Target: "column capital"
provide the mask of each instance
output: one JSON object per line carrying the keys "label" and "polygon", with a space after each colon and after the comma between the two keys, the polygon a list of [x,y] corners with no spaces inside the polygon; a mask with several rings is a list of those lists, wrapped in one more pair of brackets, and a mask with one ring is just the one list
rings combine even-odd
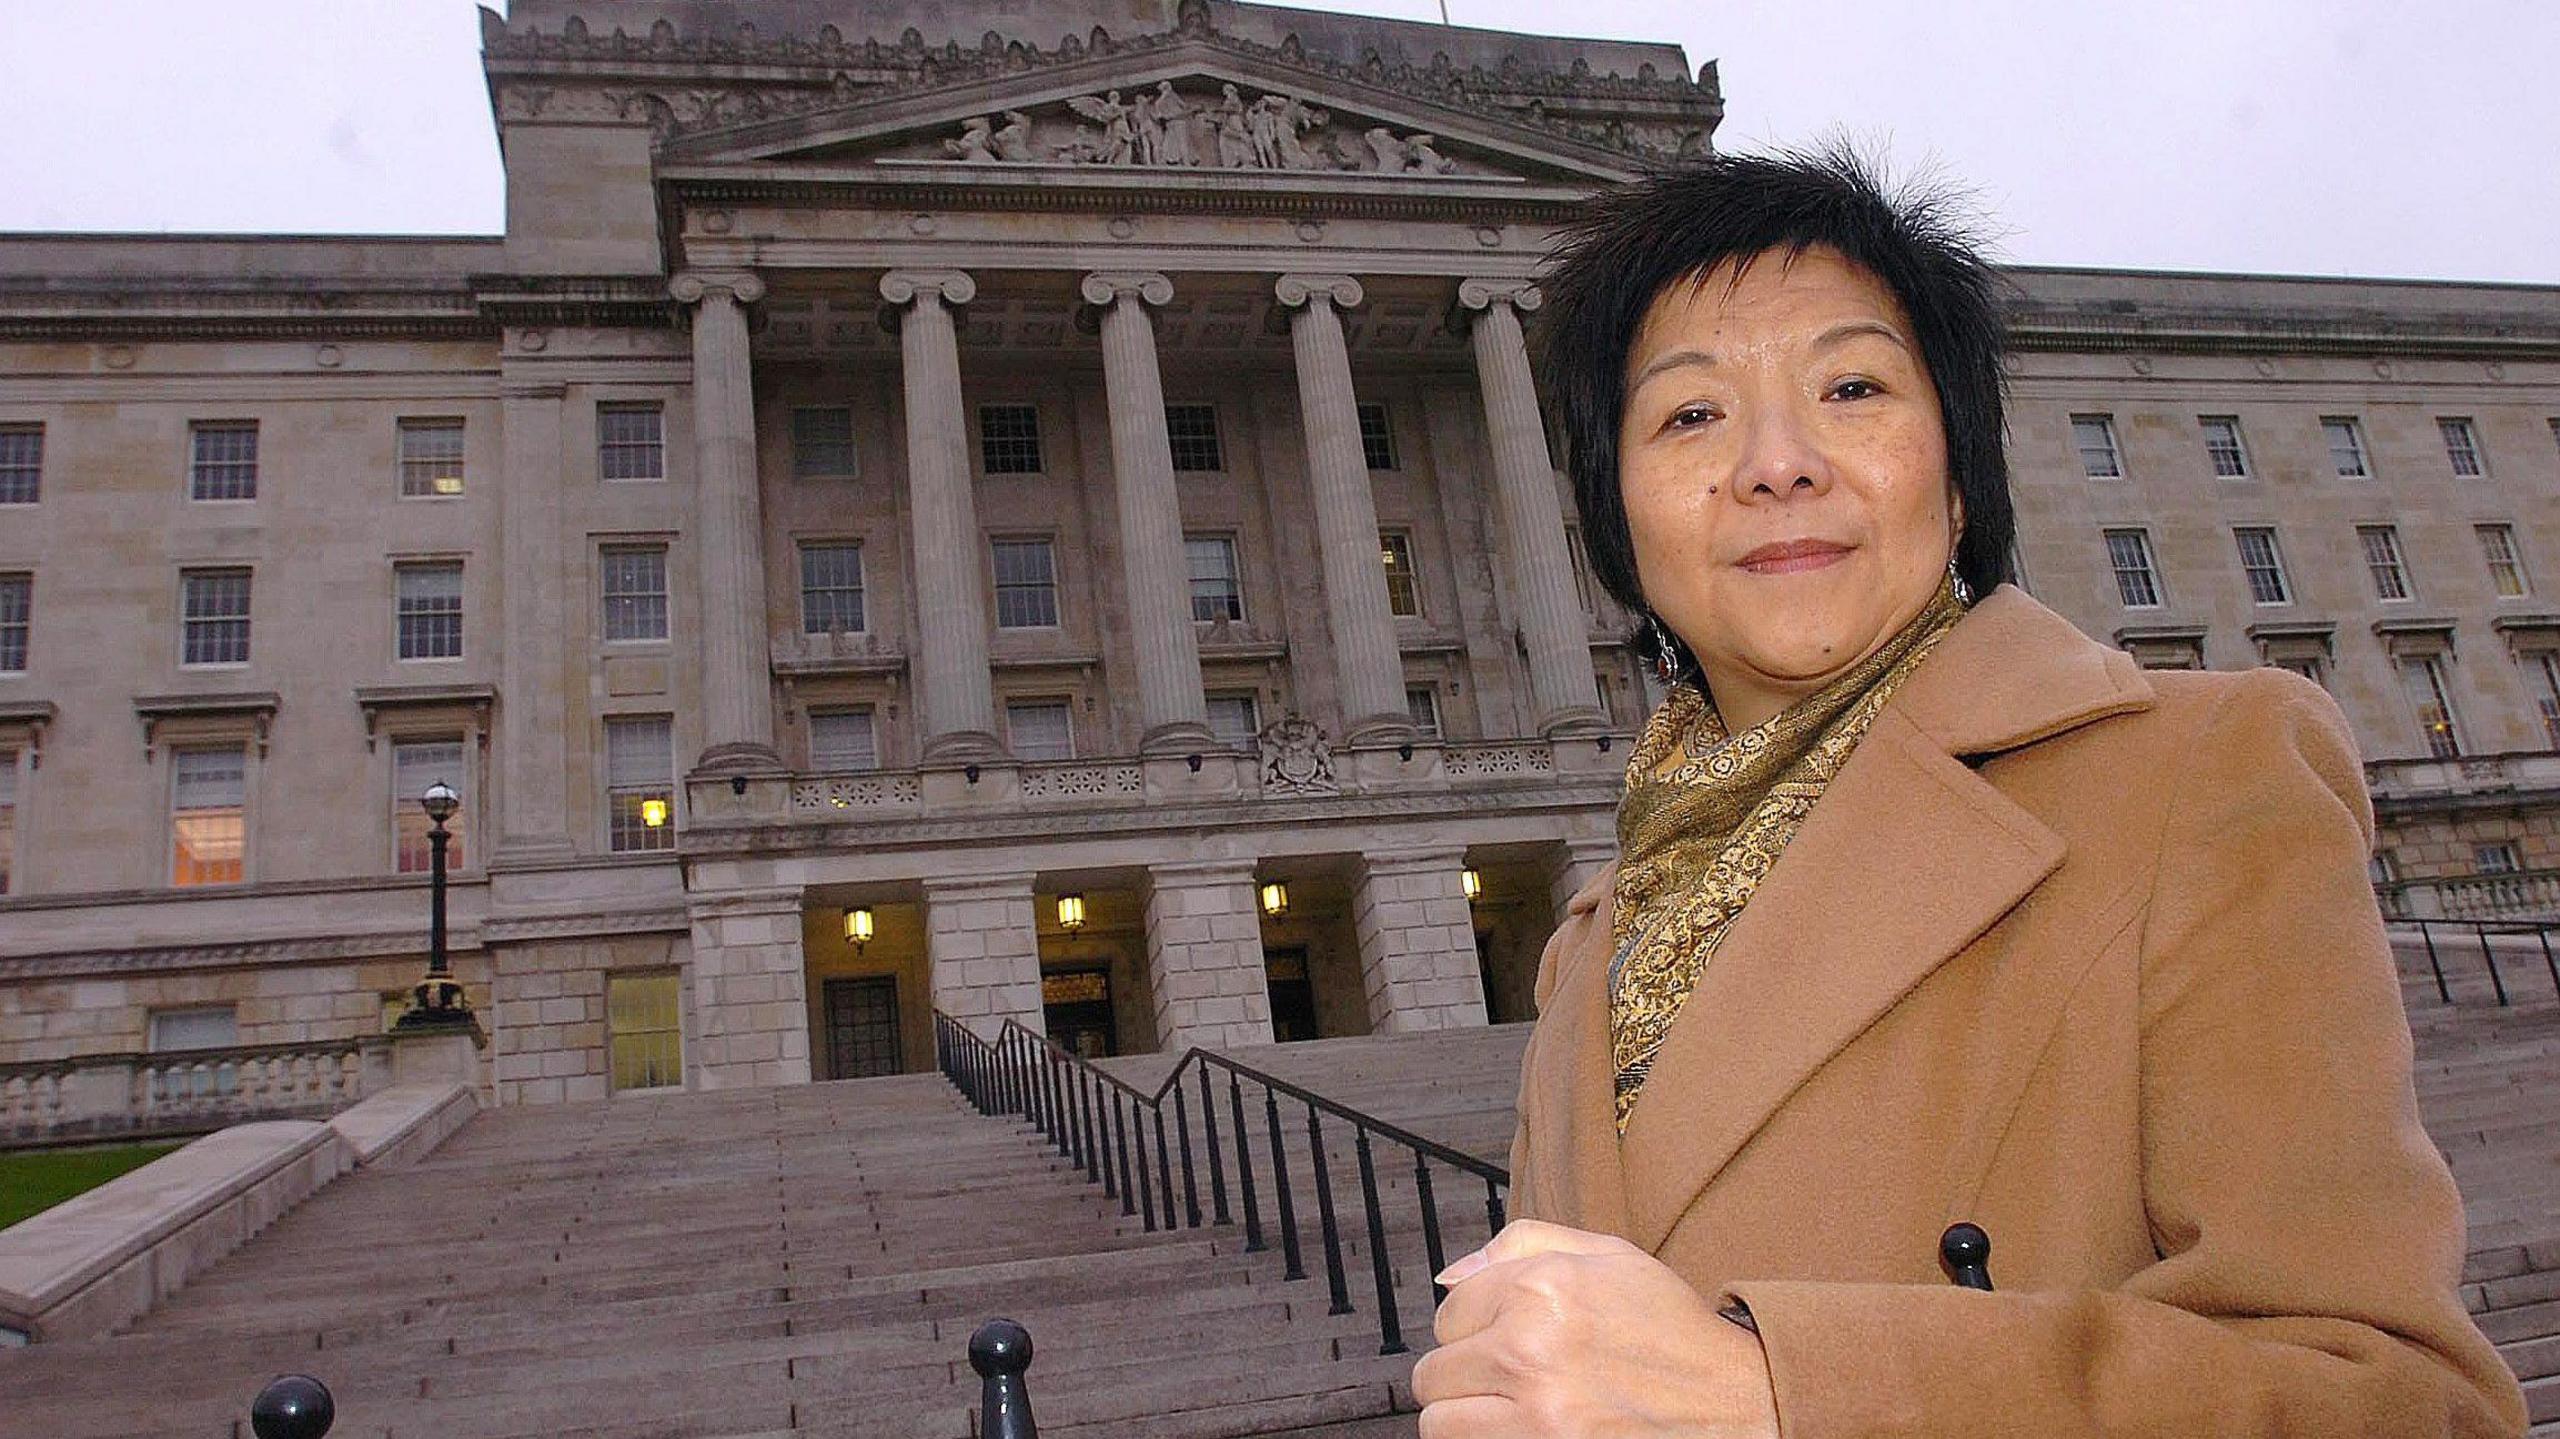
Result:
{"label": "column capital", "polygon": [[1095,306],[1107,306],[1124,297],[1134,297],[1146,305],[1159,307],[1170,303],[1174,292],[1170,278],[1161,272],[1117,271],[1097,271],[1086,274],[1080,282],[1080,293],[1084,301]]}
{"label": "column capital", "polygon": [[892,305],[904,306],[930,293],[952,306],[965,305],[975,298],[977,287],[974,278],[964,271],[951,270],[904,269],[888,271],[879,282],[880,295]]}
{"label": "column capital", "polygon": [[1472,277],[1461,280],[1457,292],[1458,302],[1465,310],[1486,310],[1497,303],[1510,305],[1515,311],[1526,314],[1542,307],[1543,295],[1535,281],[1523,279],[1494,279]]}
{"label": "column capital", "polygon": [[1336,308],[1347,309],[1361,304],[1365,293],[1359,281],[1348,274],[1294,273],[1281,274],[1275,282],[1274,294],[1284,307],[1293,308],[1311,305],[1316,298],[1328,299]]}
{"label": "column capital", "polygon": [[693,305],[715,295],[730,299],[742,305],[752,304],[764,297],[768,289],[760,277],[751,271],[687,271],[677,274],[669,283],[669,295],[682,304]]}

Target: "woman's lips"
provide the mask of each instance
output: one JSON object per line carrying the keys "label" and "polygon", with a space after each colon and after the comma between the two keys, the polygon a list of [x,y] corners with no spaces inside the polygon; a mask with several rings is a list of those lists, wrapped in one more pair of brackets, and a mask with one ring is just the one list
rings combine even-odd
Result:
{"label": "woman's lips", "polygon": [[1850,552],[1848,547],[1826,541],[1805,539],[1771,543],[1750,551],[1737,562],[1739,567],[1755,575],[1786,574],[1822,568],[1837,562]]}

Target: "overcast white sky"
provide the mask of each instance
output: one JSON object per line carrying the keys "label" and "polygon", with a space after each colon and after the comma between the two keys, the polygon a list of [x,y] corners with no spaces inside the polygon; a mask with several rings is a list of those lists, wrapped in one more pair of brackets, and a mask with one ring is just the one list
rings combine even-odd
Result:
{"label": "overcast white sky", "polygon": [[[1569,6],[1550,0],[1448,0],[1458,24],[1678,41],[1695,64],[1719,58],[1729,111],[1717,142],[1728,150],[1806,141],[1836,128],[1887,145],[1901,167],[1932,161],[1976,190],[2016,262],[2560,282],[2560,0],[1880,0],[1827,5],[1800,0],[1618,0]],[[0,51],[11,63],[0,97],[0,229],[496,233],[504,223],[500,173],[470,0],[0,0]],[[1440,0],[1345,0],[1328,8],[1434,21]]]}

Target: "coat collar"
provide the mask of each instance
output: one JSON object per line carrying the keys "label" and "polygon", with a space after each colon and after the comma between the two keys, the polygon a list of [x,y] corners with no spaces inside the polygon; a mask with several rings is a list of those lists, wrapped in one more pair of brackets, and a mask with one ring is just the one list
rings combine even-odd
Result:
{"label": "coat collar", "polygon": [[[1623,1140],[1611,1124],[1605,954],[1560,977],[1547,1016],[1567,1072],[1540,1147],[1559,1158],[1560,1212],[1585,1227],[1611,1229],[1655,1250],[1701,1191],[1804,1081],[1940,965],[1993,925],[2062,861],[2063,841],[1961,760],[2033,743],[2107,716],[2148,707],[2155,696],[2128,656],[2103,648],[2026,594],[2005,585],[1971,609],[1889,703],[1726,936],[1660,1048]],[[1606,949],[1615,865],[1570,899]]]}

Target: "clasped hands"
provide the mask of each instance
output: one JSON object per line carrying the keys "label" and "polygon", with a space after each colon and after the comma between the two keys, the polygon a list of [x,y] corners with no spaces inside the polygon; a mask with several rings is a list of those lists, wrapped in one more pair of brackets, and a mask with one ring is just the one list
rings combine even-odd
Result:
{"label": "clasped hands", "polygon": [[1668,1439],[1776,1439],[1778,1428],[1769,1367],[1757,1336],[1718,1315],[1710,1302],[1661,1261],[1621,1238],[1523,1219],[1507,1226],[1484,1247],[1451,1263],[1438,1278],[1450,1291],[1435,1318],[1437,1348],[1420,1359],[1412,1377],[1423,1439]]}

